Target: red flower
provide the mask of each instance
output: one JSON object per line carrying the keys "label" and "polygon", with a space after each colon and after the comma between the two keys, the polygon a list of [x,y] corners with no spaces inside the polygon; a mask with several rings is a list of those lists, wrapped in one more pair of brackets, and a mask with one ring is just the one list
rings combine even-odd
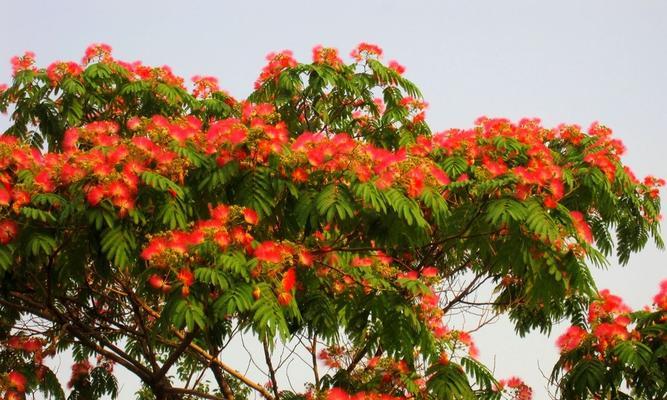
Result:
{"label": "red flower", "polygon": [[417,280],[419,277],[419,273],[416,271],[408,271],[410,272],[399,274],[399,276],[397,277],[411,280]]}
{"label": "red flower", "polygon": [[558,204],[557,201],[552,197],[554,196],[548,196],[544,198],[544,206],[548,208],[553,209],[557,208]]}
{"label": "red flower", "polygon": [[434,267],[427,267],[422,270],[421,274],[423,277],[430,278],[436,277],[438,273],[438,269]]}
{"label": "red flower", "polygon": [[225,249],[231,243],[231,239],[229,233],[226,231],[222,230],[215,233],[213,239],[217,245],[223,249]]}
{"label": "red flower", "polygon": [[293,171],[291,176],[293,181],[297,182],[302,183],[306,182],[308,178],[308,174],[304,169],[299,167],[300,168],[297,168]]}
{"label": "red flower", "polygon": [[85,54],[81,62],[83,64],[87,64],[95,58],[99,58],[101,62],[102,61],[111,61],[111,48],[108,44],[99,44],[92,44],[86,49]]}
{"label": "red flower", "polygon": [[0,244],[4,245],[8,243],[17,235],[18,231],[18,226],[16,222],[12,220],[5,219],[0,221]]}
{"label": "red flower", "polygon": [[289,305],[293,298],[291,293],[287,292],[283,292],[279,293],[277,298],[278,302],[281,306],[285,306]]}
{"label": "red flower", "polygon": [[114,181],[109,184],[107,191],[109,195],[119,198],[128,197],[130,193],[130,191],[127,185],[121,181]]}
{"label": "red flower", "polygon": [[431,174],[436,180],[440,185],[446,185],[450,183],[450,179],[444,171],[438,167],[434,165],[432,165],[430,169]]}
{"label": "red flower", "polygon": [[313,254],[305,250],[301,250],[298,255],[299,257],[299,262],[305,266],[309,267],[313,265],[314,259]]}
{"label": "red flower", "polygon": [[77,142],[79,139],[79,132],[78,128],[70,128],[65,131],[63,139],[63,147],[66,152],[75,150]]}
{"label": "red flower", "polygon": [[231,235],[234,241],[240,244],[248,249],[252,242],[253,238],[249,233],[239,226],[237,226],[232,229]]}
{"label": "red flower", "polygon": [[284,50],[278,53],[269,53],[266,58],[269,62],[263,69],[259,77],[255,83],[255,88],[257,89],[263,84],[273,79],[277,79],[284,69],[294,67],[297,65],[297,61],[293,57],[293,53],[288,50]]}
{"label": "red flower", "polygon": [[194,282],[194,276],[190,269],[186,267],[180,269],[177,275],[177,279],[181,281],[184,286],[191,286]]}
{"label": "red flower", "polygon": [[555,201],[561,200],[564,195],[564,184],[562,180],[558,179],[552,179],[550,182],[550,190]]}
{"label": "red flower", "polygon": [[565,352],[570,351],[578,347],[583,340],[587,336],[587,332],[583,329],[577,326],[571,326],[566,332],[557,339],[556,344],[561,350],[561,352]]}
{"label": "red flower", "polygon": [[288,269],[284,275],[282,279],[282,286],[284,291],[288,292],[292,290],[295,286],[296,284],[297,275],[296,277],[296,270],[293,266],[292,268]]}
{"label": "red flower", "polygon": [[326,400],[351,400],[351,398],[349,394],[348,394],[343,390],[339,388],[333,388],[328,391]]}
{"label": "red flower", "polygon": [[8,206],[10,202],[11,198],[11,186],[8,184],[0,184],[0,206]]}
{"label": "red flower", "polygon": [[41,190],[45,192],[51,192],[55,189],[55,185],[52,181],[48,171],[47,170],[43,170],[35,176],[34,181],[37,187]]}
{"label": "red flower", "polygon": [[259,220],[258,214],[253,210],[249,208],[245,208],[242,213],[246,222],[252,225],[256,225],[258,222],[258,218]]}
{"label": "red flower", "polygon": [[129,119],[126,125],[129,130],[134,131],[138,130],[140,128],[141,124],[141,119],[137,117],[133,117]]}
{"label": "red flower", "polygon": [[25,397],[21,394],[15,391],[8,391],[5,396],[4,399],[5,400],[23,400]]}
{"label": "red flower", "polygon": [[12,371],[7,374],[8,382],[10,387],[15,389],[20,392],[25,392],[27,382],[27,378],[21,373],[17,371]]}
{"label": "red flower", "polygon": [[619,325],[615,323],[601,323],[593,329],[593,333],[597,338],[599,342],[599,346],[603,349],[619,340],[624,340],[628,338],[629,334],[627,330],[624,326]]}
{"label": "red flower", "polygon": [[34,71],[35,69],[34,65],[35,61],[35,53],[30,51],[26,51],[23,56],[16,56],[12,57],[10,61],[12,65],[12,70],[14,76],[21,71],[30,70]]}
{"label": "red flower", "polygon": [[334,68],[338,68],[342,63],[342,61],[338,55],[338,50],[333,48],[325,48],[320,45],[314,47],[312,51],[313,55],[313,62],[316,64],[325,64],[330,66]]}
{"label": "red flower", "polygon": [[167,286],[168,286],[164,279],[160,276],[156,274],[154,274],[149,277],[148,282],[148,283],[152,288],[162,290]]}
{"label": "red flower", "polygon": [[586,242],[591,243],[593,238],[591,229],[585,220],[583,213],[576,211],[570,211],[570,215],[572,219],[575,228],[579,236],[583,238]]}
{"label": "red flower", "polygon": [[396,61],[395,60],[391,60],[390,62],[389,60],[389,68],[393,70],[399,74],[399,75],[404,73],[406,69],[405,68],[404,66],[400,64]]}
{"label": "red flower", "polygon": [[30,353],[34,353],[42,350],[42,343],[40,339],[36,338],[32,338],[25,341],[22,346],[23,350]]}
{"label": "red flower", "polygon": [[276,263],[280,263],[283,258],[283,254],[285,250],[284,246],[283,246],[271,241],[267,241],[260,244],[254,251],[254,255],[258,260],[267,262]]}
{"label": "red flower", "polygon": [[360,61],[365,58],[371,57],[373,56],[378,58],[382,55],[383,51],[379,46],[372,44],[361,42],[349,55],[357,61]]}
{"label": "red flower", "polygon": [[210,209],[211,218],[223,224],[228,221],[229,214],[229,210],[230,210],[228,206],[222,204]]}
{"label": "red flower", "polygon": [[12,207],[13,210],[18,213],[20,208],[24,205],[29,203],[31,198],[29,193],[25,191],[21,190],[14,190],[12,193],[13,204]]}
{"label": "red flower", "polygon": [[72,365],[72,374],[69,382],[68,383],[68,387],[71,388],[79,381],[89,375],[91,369],[91,365],[88,360],[84,360],[76,363]]}
{"label": "red flower", "polygon": [[599,292],[600,299],[592,303],[589,308],[589,322],[593,322],[600,318],[605,316],[611,313],[616,314],[620,314],[627,313],[631,311],[629,307],[623,303],[623,300],[618,296],[611,294],[608,289],[604,289]]}
{"label": "red flower", "polygon": [[161,238],[157,238],[152,240],[144,249],[139,256],[143,259],[149,261],[155,256],[160,254],[167,249],[167,243],[165,239]]}
{"label": "red flower", "polygon": [[486,169],[491,173],[492,177],[496,177],[503,174],[507,171],[507,167],[502,159],[498,159],[494,161],[490,160],[486,155],[483,159],[483,164]]}
{"label": "red flower", "polygon": [[667,310],[667,280],[663,280],[660,285],[660,291],[653,299],[654,304],[658,307],[664,310]]}
{"label": "red flower", "polygon": [[220,91],[217,78],[209,76],[201,76],[197,75],[191,78],[195,86],[193,92],[193,96],[203,98],[208,97],[211,93]]}
{"label": "red flower", "polygon": [[93,206],[95,206],[100,203],[100,202],[104,197],[106,194],[106,189],[102,186],[98,185],[91,188],[87,193],[86,198],[89,204]]}

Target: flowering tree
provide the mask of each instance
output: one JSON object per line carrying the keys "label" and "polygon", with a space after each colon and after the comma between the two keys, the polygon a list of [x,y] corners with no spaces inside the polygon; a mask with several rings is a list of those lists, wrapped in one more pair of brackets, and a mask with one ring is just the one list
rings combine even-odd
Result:
{"label": "flowering tree", "polygon": [[[477,351],[470,333],[447,325],[449,316],[478,306],[509,315],[520,335],[535,329],[547,332],[557,320],[568,318],[576,325],[559,341],[565,352],[554,373],[564,396],[616,392],[622,381],[641,397],[665,392],[665,288],[658,309],[631,314],[604,291],[600,301],[588,265],[603,265],[614,248],[622,264],[652,238],[660,247],[658,187],[665,182],[649,177],[640,182],[619,160],[624,148],[604,125],[542,127],[538,120],[478,119],[474,128],[432,133],[424,119],[426,105],[416,87],[402,76],[405,68],[393,61],[383,65],[379,47],[363,43],[352,52],[353,63],[344,63],[335,49],[315,47],[311,64],[299,64],[288,50],[270,55],[249,99],[240,102],[219,89],[215,78],[196,76],[190,89],[168,69],[115,60],[108,45],[91,45],[81,62],[56,62],[44,69],[35,68],[33,53],[14,58],[13,84],[0,88],[0,110],[11,112],[11,125],[0,139],[0,385],[6,399],[20,399],[32,391],[63,399],[65,391],[43,359],[68,349],[74,356],[69,398],[95,398],[118,391],[113,368],[119,364],[142,380],[139,398],[243,399],[255,395],[268,399],[530,399],[530,389],[518,378],[498,381],[475,357]],[[279,386],[273,354],[279,343],[301,341],[314,375],[306,393],[293,393]],[[220,354],[237,336],[256,339],[263,350],[269,384],[253,380]],[[490,301],[479,302],[475,295],[482,286],[495,288]],[[601,372],[591,378],[591,364]],[[605,378],[605,367],[616,372]]]}
{"label": "flowering tree", "polygon": [[[557,343],[561,350],[562,356],[553,371],[552,379],[559,382],[559,388],[566,399],[585,399],[590,397],[620,399],[650,399],[665,398],[667,392],[667,279],[661,283],[660,291],[654,298],[654,307],[647,307],[643,310],[632,312],[618,296],[610,294],[608,290],[603,290],[590,306],[587,320],[572,326],[558,339]],[[631,396],[626,392],[626,388],[632,389]]]}

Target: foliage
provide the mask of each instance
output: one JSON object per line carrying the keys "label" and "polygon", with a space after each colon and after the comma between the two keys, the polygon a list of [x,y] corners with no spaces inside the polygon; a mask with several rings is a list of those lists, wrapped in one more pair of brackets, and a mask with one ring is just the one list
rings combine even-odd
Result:
{"label": "foliage", "polygon": [[632,312],[619,297],[611,294],[606,290],[601,291],[599,298],[592,302],[586,322],[582,326],[574,325],[557,340],[562,354],[552,373],[552,380],[558,381],[563,397],[570,399],[605,398],[624,399],[650,399],[665,398],[667,394],[667,279],[661,283],[660,291],[654,298],[654,307]]}
{"label": "foliage", "polygon": [[[299,64],[288,50],[270,55],[249,99],[239,102],[219,89],[215,77],[195,77],[190,89],[166,67],[155,68],[114,59],[107,45],[91,45],[81,63],[57,62],[42,70],[35,67],[32,53],[13,59],[14,83],[0,89],[0,110],[11,112],[11,125],[0,139],[0,325],[2,388],[10,399],[38,390],[60,399],[66,394],[42,358],[70,349],[75,357],[69,398],[95,398],[118,391],[112,368],[119,364],[144,382],[139,398],[245,398],[249,389],[268,399],[329,398],[497,399],[507,396],[530,398],[530,390],[518,377],[499,382],[475,358],[477,350],[469,332],[446,326],[445,318],[476,303],[473,295],[484,284],[495,287],[491,305],[496,313],[508,313],[520,335],[535,329],[547,332],[561,318],[581,320],[582,311],[597,293],[588,264],[604,265],[614,247],[622,264],[652,238],[660,247],[658,187],[665,182],[649,177],[640,182],[619,160],[624,148],[607,127],[594,123],[586,132],[577,126],[542,127],[538,120],[478,119],[474,128],[433,133],[425,122],[425,103],[398,63],[383,64],[379,47],[363,43],[351,54],[355,62],[345,65],[335,49],[315,47],[311,64]],[[312,355],[314,380],[304,395],[278,388],[271,356],[276,342],[306,340],[305,350]],[[264,346],[271,385],[265,386],[240,373],[219,354],[237,336],[254,337]],[[662,350],[634,342],[612,351],[634,369],[622,376],[641,393],[658,393],[644,384]],[[563,394],[581,385],[573,372],[602,370],[596,358],[564,375]],[[632,314],[638,326],[656,330],[652,317]],[[317,358],[329,368],[320,374]]]}

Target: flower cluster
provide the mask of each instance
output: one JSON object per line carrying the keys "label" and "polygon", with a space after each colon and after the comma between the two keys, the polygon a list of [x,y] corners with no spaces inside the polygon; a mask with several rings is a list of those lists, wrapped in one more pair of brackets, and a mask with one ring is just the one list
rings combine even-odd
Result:
{"label": "flower cluster", "polygon": [[511,398],[513,400],[532,400],[532,388],[524,383],[520,378],[516,377],[512,377],[506,380],[504,379],[499,381],[497,389],[499,391],[506,391],[510,392]]}
{"label": "flower cluster", "polygon": [[372,44],[362,42],[349,54],[354,60],[358,62],[364,60],[362,59],[374,57],[379,59],[383,55],[383,50],[379,46]]}
{"label": "flower cluster", "polygon": [[[631,309],[623,303],[622,299],[618,296],[612,294],[606,289],[599,292],[599,297],[589,305],[588,317],[589,331],[579,326],[570,326],[566,332],[557,339],[556,343],[562,353],[569,352],[580,347],[585,342],[590,340],[599,357],[603,357],[605,352],[619,343],[628,340],[641,340],[642,336],[639,330],[633,324],[634,315]],[[653,298],[655,310],[660,311],[667,311],[667,280],[661,283],[659,293]]]}
{"label": "flower cluster", "polygon": [[344,390],[339,388],[334,388],[332,389],[328,390],[326,400],[405,400],[407,397],[397,397],[386,394],[379,393],[365,392],[359,392],[352,394],[350,394]]}
{"label": "flower cluster", "polygon": [[313,56],[313,60],[314,64],[318,64],[327,65],[333,68],[339,68],[343,63],[338,54],[338,50],[333,48],[326,48],[322,46],[317,46],[312,49]]}
{"label": "flower cluster", "polygon": [[19,72],[28,71],[36,71],[36,68],[34,67],[35,61],[35,53],[30,51],[26,51],[23,56],[18,56],[12,57],[10,61],[12,66],[13,75],[16,76]]}
{"label": "flower cluster", "polygon": [[288,50],[284,50],[277,53],[271,53],[266,56],[268,63],[263,69],[255,84],[256,89],[268,82],[277,80],[285,69],[297,66],[297,61],[294,59],[292,51]]}
{"label": "flower cluster", "polygon": [[0,349],[2,347],[28,357],[30,361],[22,368],[14,369],[8,372],[4,379],[0,379],[0,393],[5,392],[5,399],[22,399],[30,384],[27,374],[34,374],[37,379],[42,379],[44,372],[43,362],[45,355],[44,344],[44,340],[36,337],[14,336],[10,336],[4,343],[0,343]]}
{"label": "flower cluster", "polygon": [[[90,234],[90,252],[83,254],[86,280],[100,261],[138,286],[135,293],[180,330],[239,317],[244,330],[288,337],[295,322],[319,335],[331,337],[360,318],[380,334],[377,355],[354,356],[359,349],[335,345],[320,352],[320,358],[330,369],[350,368],[350,378],[372,383],[355,394],[337,387],[315,395],[332,400],[393,400],[430,396],[428,382],[462,369],[478,352],[470,332],[450,329],[444,322],[443,278],[454,279],[468,271],[497,279],[513,299],[543,298],[535,291],[547,280],[571,299],[588,289],[575,278],[583,254],[605,239],[600,230],[632,220],[648,230],[656,228],[658,191],[665,181],[650,176],[640,182],[620,161],[624,148],[607,127],[595,123],[586,132],[577,126],[542,127],[538,119],[479,118],[472,129],[430,133],[424,121],[427,104],[401,75],[406,68],[394,61],[381,65],[382,48],[363,42],[350,54],[356,62],[345,66],[336,49],[315,46],[312,65],[299,65],[289,50],[271,54],[256,83],[258,101],[237,101],[221,91],[216,77],[194,76],[191,90],[167,67],[152,67],[113,59],[110,46],[98,43],[88,48],[81,63],[57,61],[45,69],[36,69],[32,52],[11,60],[15,76],[33,80],[59,113],[58,132],[41,131],[50,151],[9,135],[0,136],[0,269],[20,278],[22,264],[11,261],[52,256],[48,264],[68,275],[70,264],[60,265],[70,250],[68,239]],[[617,297],[603,290],[590,307],[587,326],[572,326],[556,342],[564,354],[586,348],[601,360],[620,342],[645,339],[636,315]],[[15,335],[2,344],[38,369],[17,367],[0,378],[6,396],[22,397],[42,371],[43,340]],[[401,318],[418,327],[419,338],[401,338],[392,350],[391,336],[381,331]],[[313,328],[309,307],[335,311],[347,306],[335,327]],[[500,381],[496,389],[518,400],[531,399],[531,389],[518,378]],[[121,314],[111,302],[94,296],[92,321],[105,323]],[[86,359],[73,365],[70,388],[88,384],[96,369]],[[630,198],[634,212],[619,212],[616,220],[605,207],[624,195]],[[67,105],[90,95],[102,102],[80,114]],[[0,107],[16,106],[17,83],[6,94],[0,85]],[[654,299],[658,311],[667,309],[667,281]],[[53,282],[71,292],[94,290],[73,282]],[[323,76],[324,89],[304,78],[310,73]],[[492,385],[479,378],[475,389],[493,391]],[[29,122],[38,125],[42,118],[28,109]],[[328,296],[327,302],[309,301],[314,293]],[[98,368],[111,369],[111,364],[98,359]],[[610,198],[609,202],[595,200],[597,192]],[[537,270],[545,258],[549,273]],[[294,109],[283,104],[302,99]],[[385,99],[371,99],[382,91]]]}

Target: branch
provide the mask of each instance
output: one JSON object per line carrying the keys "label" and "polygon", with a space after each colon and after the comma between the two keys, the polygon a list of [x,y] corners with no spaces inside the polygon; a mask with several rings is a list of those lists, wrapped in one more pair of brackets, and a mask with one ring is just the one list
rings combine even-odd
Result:
{"label": "branch", "polygon": [[444,307],[442,309],[444,315],[458,302],[468,295],[473,287],[477,282],[481,275],[476,275],[475,277],[466,288],[465,288],[456,296]]}
{"label": "branch", "polygon": [[224,400],[222,397],[203,392],[193,389],[181,388],[173,387],[169,387],[164,389],[165,392],[175,393],[177,394],[195,396],[202,398],[214,400]]}
{"label": "branch", "polygon": [[[206,350],[195,343],[190,343],[189,348],[196,352],[210,363],[217,364],[226,372],[239,380],[251,388],[255,390],[268,400],[274,400],[274,397],[260,384],[251,380],[234,368],[212,355]],[[152,316],[156,318],[160,318],[160,314],[144,303],[141,303],[142,308],[148,312]],[[185,338],[185,334],[176,329],[173,329],[174,334],[182,340]]]}
{"label": "branch", "polygon": [[[229,385],[220,366],[216,364],[210,363],[209,366],[220,389],[224,396],[226,400],[234,400],[234,394]],[[220,354],[221,350],[216,347],[211,339],[210,335],[210,331],[206,330],[204,334],[209,346],[216,357]]]}
{"label": "branch", "polygon": [[317,361],[317,338],[316,334],[313,333],[312,343],[310,349],[309,349],[312,357],[313,369],[314,376],[315,382],[315,386],[316,390],[319,390],[320,386],[320,380]]}
{"label": "branch", "polygon": [[274,369],[272,363],[268,346],[268,342],[265,337],[262,341],[265,358],[266,363],[268,368],[271,381],[275,397],[276,400],[279,400],[279,394],[277,382]]}
{"label": "branch", "polygon": [[372,342],[368,341],[365,346],[358,351],[357,352],[354,356],[351,362],[348,366],[346,370],[349,373],[351,373],[357,365],[364,357],[370,348],[371,347],[371,343]]}
{"label": "branch", "polygon": [[[51,303],[46,305],[32,301],[33,300],[18,292],[10,292],[10,295],[18,299],[25,304],[32,306],[29,308],[31,313],[53,322],[62,324],[74,337],[100,354],[122,365],[141,379],[148,382],[150,378],[150,371],[144,366],[102,336],[99,332],[84,324],[75,317],[67,316],[58,311],[57,307]],[[91,338],[100,341],[103,345],[93,342]],[[110,351],[103,348],[108,347]]]}
{"label": "branch", "polygon": [[223,374],[222,368],[218,364],[212,363],[210,367],[216,380],[222,392],[225,399],[228,400],[234,400],[234,394],[231,389],[228,383]]}
{"label": "branch", "polygon": [[177,348],[171,353],[160,369],[154,376],[155,381],[158,381],[164,377],[170,368],[178,359],[189,346],[192,342],[198,332],[198,327],[195,327],[195,329],[184,337]]}
{"label": "branch", "polygon": [[139,326],[145,337],[141,341],[147,352],[149,361],[153,367],[154,371],[158,369],[158,366],[155,354],[155,350],[151,344],[150,336],[143,317],[141,313],[140,305],[137,299],[136,293],[119,279],[117,281],[126,292],[130,302]]}

